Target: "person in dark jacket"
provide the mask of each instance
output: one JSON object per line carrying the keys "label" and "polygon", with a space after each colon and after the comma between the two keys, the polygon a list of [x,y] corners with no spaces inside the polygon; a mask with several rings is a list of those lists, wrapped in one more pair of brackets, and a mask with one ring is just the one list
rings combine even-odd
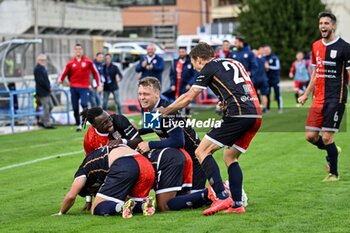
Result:
{"label": "person in dark jacket", "polygon": [[162,77],[162,73],[165,67],[165,64],[163,58],[154,53],[156,49],[154,45],[150,43],[147,47],[147,55],[142,58],[138,64],[135,69],[137,73],[141,73],[141,75],[140,79],[141,79],[145,77],[156,77],[161,83]]}
{"label": "person in dark jacket", "polygon": [[267,106],[267,110],[270,110],[271,99],[270,96],[272,87],[274,90],[275,96],[275,100],[277,101],[278,109],[278,113],[282,113],[283,102],[282,97],[280,91],[280,71],[281,67],[280,65],[280,61],[277,55],[273,53],[271,48],[269,45],[265,45],[264,48],[265,58],[268,63],[267,72],[268,81],[269,87],[269,92]]}
{"label": "person in dark jacket", "polygon": [[239,61],[244,67],[250,77],[255,76],[258,68],[256,58],[250,47],[248,43],[246,43],[244,37],[240,36],[236,36],[234,43],[235,47],[233,51],[232,50],[228,58],[232,58],[235,60]]}
{"label": "person in dark jacket", "polygon": [[113,95],[116,106],[116,111],[117,109],[119,114],[122,114],[121,105],[119,95],[119,87],[118,83],[122,80],[122,75],[118,67],[111,62],[112,60],[111,54],[106,54],[105,57],[105,64],[103,67],[103,75],[105,79],[104,85],[103,88],[103,109],[107,111],[108,103],[108,99],[111,92]]}
{"label": "person in dark jacket", "polygon": [[51,87],[49,79],[47,70],[45,66],[46,62],[46,56],[47,55],[41,54],[37,57],[37,64],[34,69],[34,75],[36,87],[36,96],[39,100],[43,108],[43,114],[41,117],[41,122],[38,124],[46,128],[51,129],[55,128],[50,122],[50,114],[52,109],[51,94]]}

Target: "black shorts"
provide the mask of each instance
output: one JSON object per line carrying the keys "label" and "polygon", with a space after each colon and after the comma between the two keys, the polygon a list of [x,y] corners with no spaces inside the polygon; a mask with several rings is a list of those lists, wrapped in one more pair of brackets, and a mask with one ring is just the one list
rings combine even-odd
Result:
{"label": "black shorts", "polygon": [[221,127],[211,129],[204,137],[214,143],[220,147],[224,147],[225,146],[230,147],[234,147],[239,151],[244,153],[247,149],[251,141],[260,127],[261,123],[261,118],[254,118],[232,117],[224,117],[222,122]]}
{"label": "black shorts", "polygon": [[310,107],[305,129],[313,131],[329,131],[338,132],[340,125],[345,109],[345,104],[343,103],[332,102],[328,102],[321,104],[314,101]]}
{"label": "black shorts", "polygon": [[160,194],[166,192],[181,191],[182,189],[184,175],[185,165],[186,160],[182,152],[177,149],[171,148],[166,148],[164,149],[157,149],[149,153],[148,157],[150,161],[151,161],[156,172],[156,176],[154,189],[156,194]]}
{"label": "black shorts", "polygon": [[137,162],[133,156],[125,156],[127,157],[122,157],[114,161],[110,168],[110,170],[104,182],[101,187],[96,196],[100,197],[107,200],[116,202],[125,201],[127,196],[138,181],[140,171],[139,166]]}

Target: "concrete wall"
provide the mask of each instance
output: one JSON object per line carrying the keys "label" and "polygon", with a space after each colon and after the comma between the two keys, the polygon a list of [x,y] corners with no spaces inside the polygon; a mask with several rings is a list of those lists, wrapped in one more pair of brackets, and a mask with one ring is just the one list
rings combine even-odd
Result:
{"label": "concrete wall", "polygon": [[205,13],[206,9],[204,0],[177,0],[177,5],[173,6],[147,6],[127,7],[122,10],[124,27],[149,26],[159,25],[162,24],[162,18],[161,16],[163,11],[165,20],[165,24],[178,24],[178,34],[183,35],[196,34],[197,27],[207,23]]}
{"label": "concrete wall", "polygon": [[[0,30],[0,34],[19,34],[23,33],[35,24],[35,16],[36,16],[38,27],[43,28],[47,27],[54,28],[66,28],[92,30],[101,30],[122,31],[122,16],[119,8],[113,8],[96,5],[85,5],[50,1],[44,0],[5,0],[0,5],[0,19],[1,25]],[[34,9],[37,9],[36,14]]]}

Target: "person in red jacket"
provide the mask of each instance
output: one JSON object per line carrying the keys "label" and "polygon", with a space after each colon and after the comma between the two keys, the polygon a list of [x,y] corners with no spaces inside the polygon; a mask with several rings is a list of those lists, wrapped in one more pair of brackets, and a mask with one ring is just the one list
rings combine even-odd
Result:
{"label": "person in red jacket", "polygon": [[59,77],[57,81],[58,86],[62,84],[67,75],[69,76],[71,99],[72,105],[77,128],[76,127],[76,132],[81,131],[80,119],[79,110],[79,98],[82,108],[87,108],[88,104],[89,96],[89,87],[91,89],[89,77],[91,72],[97,84],[97,90],[99,93],[102,92],[102,88],[98,71],[90,58],[83,56],[83,49],[81,44],[76,44],[74,50],[74,58],[69,61],[66,65],[64,70]]}

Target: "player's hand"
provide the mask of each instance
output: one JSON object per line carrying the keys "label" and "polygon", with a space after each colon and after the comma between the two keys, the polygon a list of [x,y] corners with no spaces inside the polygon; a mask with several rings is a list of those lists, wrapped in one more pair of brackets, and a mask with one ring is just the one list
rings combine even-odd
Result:
{"label": "player's hand", "polygon": [[59,78],[56,83],[57,83],[58,87],[59,86],[63,83],[62,82]]}
{"label": "player's hand", "polygon": [[116,138],[118,139],[110,140],[107,144],[107,145],[110,149],[111,148],[118,146],[120,144],[122,144],[122,139],[120,138]]}
{"label": "player's hand", "polygon": [[60,210],[58,213],[51,214],[51,216],[59,216],[63,215]]}
{"label": "player's hand", "polygon": [[161,106],[162,107],[160,107],[155,110],[160,112],[159,113],[163,116],[167,115],[165,114],[166,112],[166,108],[165,108]]}
{"label": "player's hand", "polygon": [[149,144],[150,143],[146,142],[142,141],[144,142],[140,142],[137,147],[137,151],[138,151],[142,154],[144,154],[150,151]]}
{"label": "player's hand", "polygon": [[103,87],[102,86],[98,86],[97,88],[97,92],[100,93],[103,91]]}
{"label": "player's hand", "polygon": [[304,94],[298,98],[298,102],[303,105],[304,105],[308,98],[308,96]]}
{"label": "player's hand", "polygon": [[221,110],[224,106],[224,103],[220,101],[217,103],[217,106],[221,108]]}
{"label": "player's hand", "polygon": [[91,202],[86,202],[82,209],[81,210],[81,211],[86,212],[90,211],[92,204]]}

